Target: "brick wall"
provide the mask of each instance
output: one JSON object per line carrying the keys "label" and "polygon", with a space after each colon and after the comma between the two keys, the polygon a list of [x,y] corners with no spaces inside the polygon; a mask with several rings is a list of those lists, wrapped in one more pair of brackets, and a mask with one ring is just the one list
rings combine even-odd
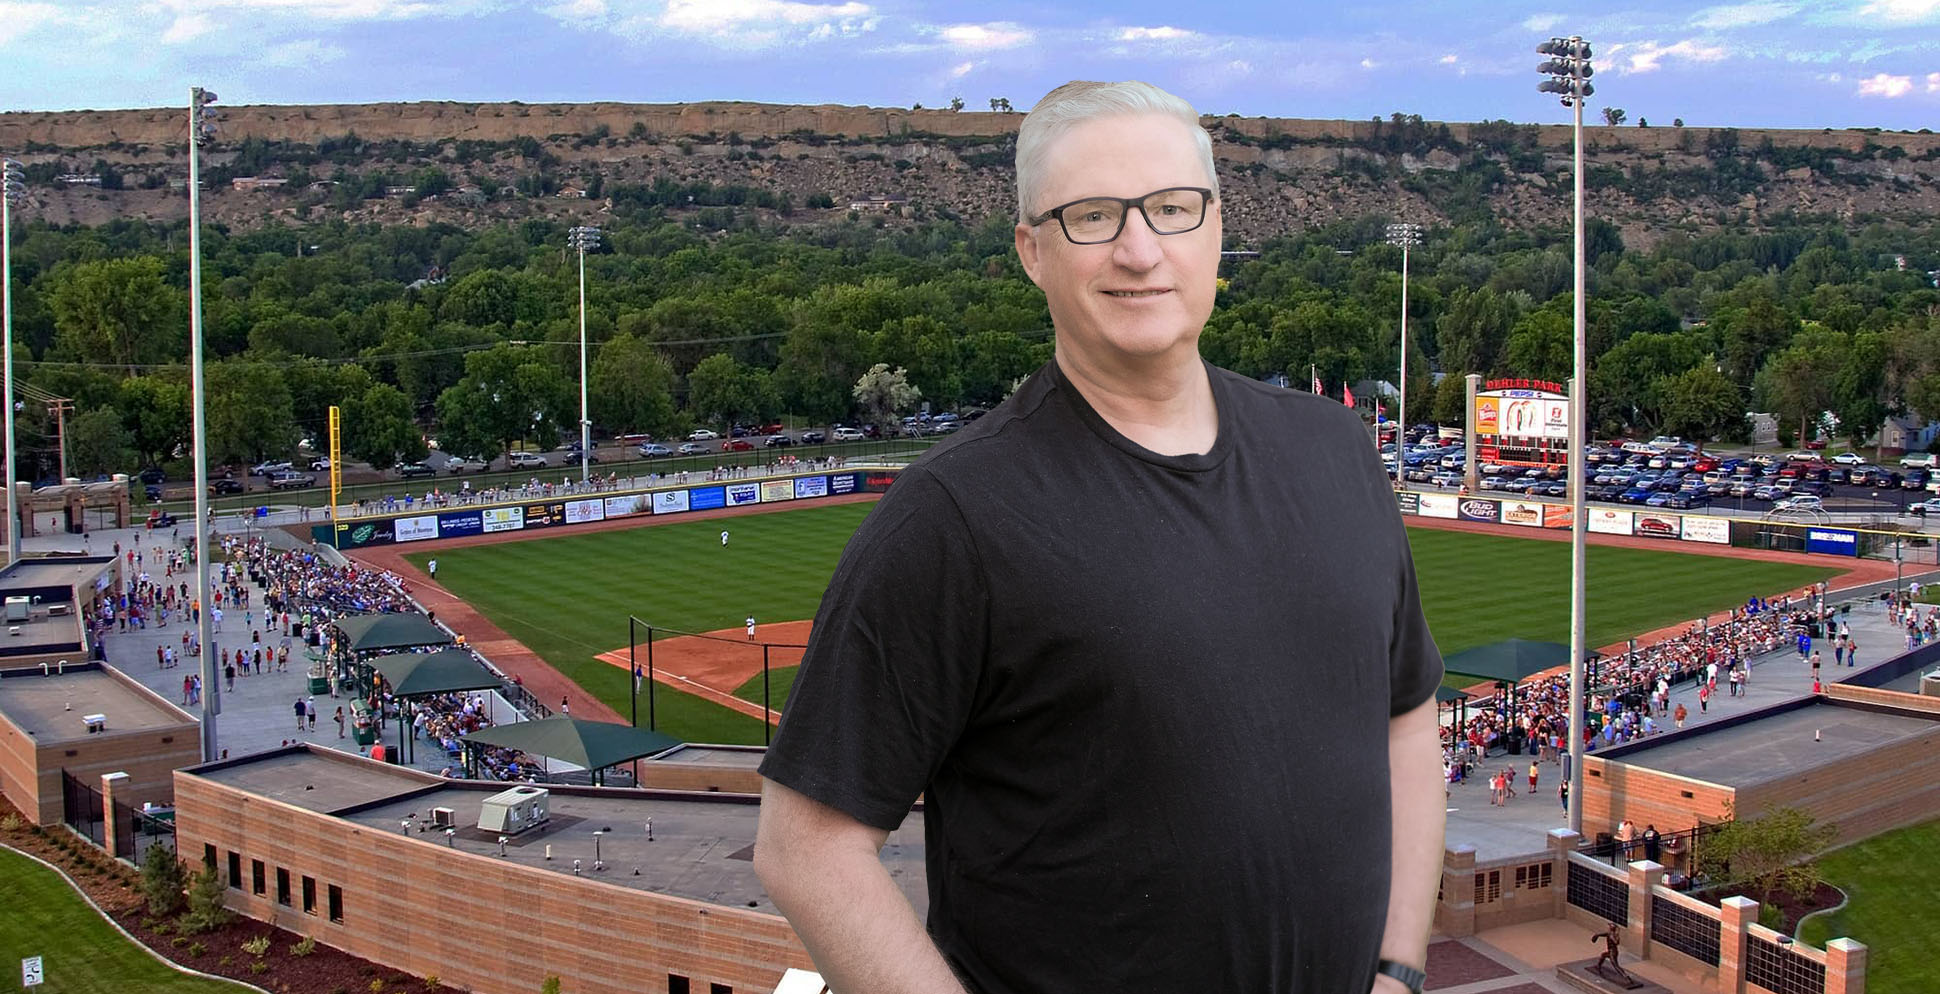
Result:
{"label": "brick wall", "polygon": [[[242,887],[228,890],[228,904],[236,910],[419,977],[435,973],[443,982],[486,994],[536,991],[548,974],[557,974],[574,994],[636,994],[667,991],[669,974],[687,977],[694,992],[722,983],[741,993],[771,991],[787,967],[812,968],[812,963],[787,923],[781,917],[642,891],[446,848],[425,837],[390,833],[248,794],[186,773],[178,773],[175,789],[179,851],[193,860],[212,843],[226,880],[228,852],[240,854]],[[278,867],[290,871],[291,906],[276,902]],[[312,915],[302,909],[303,877],[314,878],[318,906]],[[343,921],[329,921],[329,887],[342,888]],[[251,894],[255,859],[265,863],[266,895]]]}
{"label": "brick wall", "polygon": [[193,723],[165,728],[110,732],[40,746],[13,725],[0,719],[0,786],[12,801],[40,825],[52,825],[61,821],[63,800],[60,775],[63,768],[94,787],[103,773],[124,772],[130,776],[122,799],[136,806],[149,802],[168,804],[173,792],[173,771],[200,761],[198,728]]}
{"label": "brick wall", "polygon": [[1750,817],[1780,807],[1797,807],[1809,811],[1820,823],[1835,823],[1840,830],[1834,844],[1844,844],[1896,828],[1940,817],[1940,723],[1925,734],[1885,745],[1830,767],[1806,771],[1783,779],[1743,788],[1737,792],[1740,815]]}
{"label": "brick wall", "polygon": [[1700,821],[1715,822],[1727,818],[1736,793],[1732,788],[1587,755],[1584,761],[1583,827],[1585,836],[1594,839],[1598,833],[1614,834],[1619,823],[1627,816],[1640,829],[1652,823],[1664,835],[1694,828]]}

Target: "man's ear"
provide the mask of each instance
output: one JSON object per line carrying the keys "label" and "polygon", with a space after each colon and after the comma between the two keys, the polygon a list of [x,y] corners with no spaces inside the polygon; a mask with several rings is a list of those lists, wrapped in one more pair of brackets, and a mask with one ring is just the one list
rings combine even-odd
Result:
{"label": "man's ear", "polygon": [[1036,227],[1020,223],[1014,227],[1014,243],[1022,266],[1033,283],[1042,288],[1038,275],[1040,262],[1037,243],[1035,237]]}

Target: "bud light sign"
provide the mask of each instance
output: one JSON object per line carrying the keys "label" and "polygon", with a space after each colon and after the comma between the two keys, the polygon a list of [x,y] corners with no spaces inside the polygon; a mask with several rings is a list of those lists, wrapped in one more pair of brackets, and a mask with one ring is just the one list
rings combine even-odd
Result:
{"label": "bud light sign", "polygon": [[1458,506],[1459,515],[1462,520],[1493,523],[1499,520],[1499,506],[1494,500],[1478,499],[1463,499]]}
{"label": "bud light sign", "polygon": [[1806,552],[1853,557],[1858,556],[1857,541],[1857,533],[1853,530],[1821,528],[1807,528]]}

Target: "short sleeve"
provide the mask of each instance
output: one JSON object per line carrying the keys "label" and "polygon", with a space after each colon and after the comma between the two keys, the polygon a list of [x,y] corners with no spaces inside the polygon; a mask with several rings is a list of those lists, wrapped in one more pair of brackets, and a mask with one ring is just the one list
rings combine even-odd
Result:
{"label": "short sleeve", "polygon": [[775,737],[759,770],[761,775],[883,831],[895,829],[942,764],[970,719],[985,658],[988,604],[984,575],[962,514],[944,486],[925,469],[906,469],[849,542],[815,618],[810,640]]}
{"label": "short sleeve", "polygon": [[1444,677],[1443,661],[1429,630],[1421,607],[1414,565],[1404,534],[1398,568],[1401,575],[1397,578],[1399,591],[1393,622],[1393,637],[1390,649],[1390,717],[1398,716],[1416,708],[1435,692]]}

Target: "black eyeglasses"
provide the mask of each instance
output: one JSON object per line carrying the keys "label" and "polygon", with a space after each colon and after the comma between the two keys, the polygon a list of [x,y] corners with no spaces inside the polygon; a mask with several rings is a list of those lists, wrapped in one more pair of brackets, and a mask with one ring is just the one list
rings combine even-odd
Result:
{"label": "black eyeglasses", "polygon": [[1137,208],[1150,228],[1158,235],[1177,235],[1195,230],[1204,224],[1213,193],[1207,188],[1176,187],[1159,190],[1137,198],[1089,197],[1053,208],[1029,220],[1033,227],[1055,217],[1069,242],[1082,245],[1109,243],[1120,235],[1131,209]]}

